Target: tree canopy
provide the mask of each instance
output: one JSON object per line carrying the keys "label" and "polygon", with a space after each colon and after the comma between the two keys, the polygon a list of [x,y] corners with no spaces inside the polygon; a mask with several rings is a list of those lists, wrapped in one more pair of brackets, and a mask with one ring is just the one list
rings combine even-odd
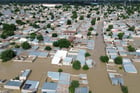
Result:
{"label": "tree canopy", "polygon": [[130,45],[127,47],[129,52],[135,52],[137,50],[132,46]]}
{"label": "tree canopy", "polygon": [[100,59],[102,62],[107,63],[108,63],[109,59],[109,58],[106,54],[105,56],[101,56]]}
{"label": "tree canopy", "polygon": [[53,46],[63,48],[69,48],[69,47],[71,44],[71,42],[66,39],[61,39],[53,43]]}
{"label": "tree canopy", "polygon": [[75,70],[79,70],[81,67],[81,63],[78,61],[74,61],[72,65],[72,66]]}
{"label": "tree canopy", "polygon": [[27,42],[23,42],[21,45],[22,48],[26,50],[31,48],[31,45]]}
{"label": "tree canopy", "polygon": [[83,70],[88,70],[89,68],[87,64],[86,63],[83,67]]}
{"label": "tree canopy", "polygon": [[122,57],[120,56],[116,57],[114,60],[115,64],[122,64]]}
{"label": "tree canopy", "polygon": [[118,36],[120,40],[121,38],[121,41],[124,35],[124,33],[119,33]]}
{"label": "tree canopy", "polygon": [[11,60],[14,56],[15,58],[16,54],[13,50],[9,49],[10,50],[6,50],[2,52],[0,56],[3,62],[4,62]]}

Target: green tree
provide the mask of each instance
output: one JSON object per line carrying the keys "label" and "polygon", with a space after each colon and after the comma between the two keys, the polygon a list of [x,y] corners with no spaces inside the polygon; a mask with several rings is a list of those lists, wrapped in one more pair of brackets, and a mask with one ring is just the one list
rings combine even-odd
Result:
{"label": "green tree", "polygon": [[71,46],[71,42],[66,39],[61,39],[59,40],[54,42],[53,45],[53,46],[63,48],[69,48]]}
{"label": "green tree", "polygon": [[100,59],[102,62],[107,63],[108,63],[109,59],[109,58],[106,54],[105,56],[101,56]]}
{"label": "green tree", "polygon": [[53,42],[53,46],[55,47],[59,47],[59,45],[58,41],[54,41],[56,42]]}
{"label": "green tree", "polygon": [[31,33],[29,37],[30,37],[31,40],[35,39],[37,35],[36,33]]}
{"label": "green tree", "polygon": [[78,61],[74,61],[72,65],[73,69],[78,70],[81,68],[81,63]]}
{"label": "green tree", "polygon": [[57,33],[53,33],[52,36],[53,37],[57,37],[58,36]]}
{"label": "green tree", "polygon": [[37,35],[37,39],[40,41],[43,41],[44,39],[42,35],[40,34],[41,35]]}
{"label": "green tree", "polygon": [[131,26],[133,27],[129,27],[128,30],[131,31],[135,31],[135,26]]}
{"label": "green tree", "polygon": [[20,25],[24,25],[25,23],[20,20],[16,20],[16,23]]}
{"label": "green tree", "polygon": [[122,57],[120,56],[116,57],[114,60],[115,64],[122,64]]}
{"label": "green tree", "polygon": [[96,19],[92,19],[91,22],[92,25],[95,25],[96,21]]}
{"label": "green tree", "polygon": [[89,68],[87,64],[86,63],[83,67],[83,70],[88,70]]}
{"label": "green tree", "polygon": [[58,71],[59,72],[63,72],[63,69],[59,68]]}
{"label": "green tree", "polygon": [[124,35],[124,33],[119,33],[118,36],[120,40],[121,38],[121,41]]}
{"label": "green tree", "polygon": [[67,25],[71,25],[71,23],[72,25],[71,20],[68,19],[67,21]]}
{"label": "green tree", "polygon": [[22,48],[26,50],[31,48],[31,45],[27,42],[23,42],[21,45]]}
{"label": "green tree", "polygon": [[71,18],[74,19],[75,19],[79,16],[77,16],[77,13],[78,12],[74,11],[73,10]]}
{"label": "green tree", "polygon": [[47,24],[47,28],[51,28],[51,24]]}
{"label": "green tree", "polygon": [[46,50],[50,51],[52,48],[50,46],[46,46],[45,49]]}
{"label": "green tree", "polygon": [[13,50],[9,49],[10,50],[6,50],[2,52],[0,56],[3,62],[4,62],[11,60],[14,56],[15,58],[16,54]]}
{"label": "green tree", "polygon": [[121,86],[121,89],[123,93],[128,93],[128,89],[127,86]]}
{"label": "green tree", "polygon": [[84,16],[80,16],[79,20],[84,20]]}
{"label": "green tree", "polygon": [[91,56],[90,53],[86,52],[85,55],[85,57],[87,57]]}
{"label": "green tree", "polygon": [[3,30],[6,31],[15,31],[16,29],[16,25],[12,24],[3,24]]}
{"label": "green tree", "polygon": [[135,48],[130,45],[127,47],[129,52],[135,52],[137,50]]}
{"label": "green tree", "polygon": [[91,32],[89,32],[88,31],[87,36],[90,36],[91,34]]}
{"label": "green tree", "polygon": [[91,27],[87,30],[90,31],[95,30],[93,29],[95,28]]}
{"label": "green tree", "polygon": [[74,80],[72,81],[70,86],[73,86],[75,88],[79,87],[80,83],[79,85],[79,81]]}

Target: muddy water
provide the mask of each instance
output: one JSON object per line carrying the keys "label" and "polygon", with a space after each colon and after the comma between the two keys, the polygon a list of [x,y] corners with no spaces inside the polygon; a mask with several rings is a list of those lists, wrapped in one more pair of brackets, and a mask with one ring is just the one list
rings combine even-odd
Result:
{"label": "muddy water", "polygon": [[[112,86],[110,81],[108,78],[107,72],[106,71],[105,64],[101,63],[99,59],[99,58],[101,55],[105,55],[105,51],[104,49],[105,47],[101,33],[102,27],[102,22],[99,22],[97,29],[99,36],[96,37],[95,46],[95,50],[91,51],[91,50],[89,51],[91,54],[93,58],[96,62],[97,63],[95,67],[94,67],[88,71],[84,71],[82,70],[78,71],[74,70],[70,67],[66,66],[61,67],[53,65],[51,65],[51,60],[50,58],[44,59],[38,59],[33,63],[22,63],[14,62],[0,63],[0,79],[9,79],[13,78],[19,74],[21,70],[27,69],[31,69],[32,71],[31,75],[29,76],[29,80],[39,80],[40,82],[39,89],[40,89],[47,76],[48,75],[46,75],[48,71],[56,71],[60,68],[62,68],[64,72],[69,72],[67,73],[75,74],[86,73],[88,76],[89,86],[90,90],[91,90],[95,93],[122,93],[119,86]],[[139,93],[140,89],[139,87],[140,85],[140,74],[136,75],[127,74],[123,72],[122,72],[125,82],[125,83],[128,87],[130,92],[128,93]],[[19,93],[19,91],[13,91],[9,93]],[[139,68],[140,68],[140,64],[136,64],[136,67]],[[40,93],[40,90],[37,92]],[[140,72],[140,69],[139,70]]]}

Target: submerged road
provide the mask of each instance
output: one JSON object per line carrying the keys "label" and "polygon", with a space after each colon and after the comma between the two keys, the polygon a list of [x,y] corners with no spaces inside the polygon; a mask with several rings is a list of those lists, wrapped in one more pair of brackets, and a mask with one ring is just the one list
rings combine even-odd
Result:
{"label": "submerged road", "polygon": [[95,67],[92,69],[90,69],[88,73],[87,72],[88,76],[89,84],[90,88],[93,92],[94,93],[122,93],[120,87],[118,86],[113,86],[110,81],[108,77],[108,75],[106,69],[106,65],[103,63],[101,63],[99,58],[101,57],[99,56],[105,55],[105,44],[103,38],[103,22],[102,20],[98,22],[97,25],[97,31],[98,35],[95,40],[95,48],[92,53],[91,55],[92,55],[94,60],[96,63]]}

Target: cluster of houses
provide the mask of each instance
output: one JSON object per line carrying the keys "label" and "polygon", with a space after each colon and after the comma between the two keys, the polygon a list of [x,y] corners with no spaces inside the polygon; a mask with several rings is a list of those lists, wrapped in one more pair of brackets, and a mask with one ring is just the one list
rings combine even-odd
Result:
{"label": "cluster of houses", "polygon": [[81,49],[70,49],[69,51],[63,50],[57,50],[57,51],[54,55],[52,59],[52,62],[51,63],[56,65],[60,65],[71,66],[73,61],[77,61],[76,60],[80,62],[82,67],[86,64],[86,66],[87,64],[89,68],[92,68],[95,63],[92,59],[88,58],[85,57],[86,51],[87,50]]}
{"label": "cluster of houses", "polygon": [[31,74],[31,70],[29,69],[27,69],[23,71],[22,70],[20,75],[14,79],[12,79],[8,81],[4,84],[4,88],[8,89],[17,90],[21,91],[21,93],[35,93],[40,90],[41,90],[41,93],[69,93],[69,88],[71,84],[72,81],[76,79],[79,83],[80,84],[79,87],[75,88],[75,93],[89,93],[89,89],[88,84],[87,76],[88,75],[84,74],[75,75],[63,72],[56,72],[48,71],[46,78],[46,82],[45,80],[43,84],[42,83],[42,88],[39,88],[40,81],[30,80],[28,80],[28,76]]}
{"label": "cluster of houses", "polygon": [[[133,45],[134,38],[139,38],[139,36],[138,32],[140,31],[140,27],[135,25],[138,23],[132,22],[128,23],[128,22],[117,20],[119,21],[104,22],[104,26],[103,33],[104,41],[106,45],[105,50],[106,48],[106,54],[109,58],[109,63],[106,64],[106,68],[107,68],[108,75],[113,85],[124,85],[124,81],[122,77],[123,77],[121,73],[118,72],[118,66],[114,63],[114,59],[119,56],[123,57],[122,58],[122,67],[119,67],[119,69],[123,68],[125,72],[130,73],[138,73],[138,72],[134,64],[135,60],[136,61],[138,62],[140,58],[139,51],[139,49],[135,49],[137,50],[133,52],[128,51],[127,47],[131,44]],[[131,31],[129,30],[129,26],[136,26],[135,31]],[[123,33],[122,39],[121,40],[118,36],[119,33]],[[112,29],[109,30],[111,31],[107,31],[107,28],[110,26],[108,25],[112,25]]]}
{"label": "cluster of houses", "polygon": [[[2,30],[3,26],[2,24],[6,23],[9,24],[15,24],[17,28],[16,32],[15,30],[15,35],[9,37],[5,39],[0,38],[1,44],[0,43],[1,52],[8,48],[12,48],[17,54],[16,58],[13,59],[13,61],[20,62],[34,62],[37,57],[41,58],[45,58],[49,56],[49,52],[45,50],[45,46],[49,46],[53,48],[53,42],[57,41],[57,40],[65,38],[66,39],[73,43],[73,47],[75,48],[90,49],[94,49],[94,41],[92,37],[96,34],[96,25],[91,25],[91,20],[98,17],[95,10],[92,10],[90,14],[91,14],[92,17],[88,18],[87,16],[88,12],[92,7],[88,6],[84,7],[79,6],[79,10],[77,12],[78,17],[74,20],[71,18],[72,14],[70,11],[72,12],[76,10],[72,5],[70,6],[69,11],[64,11],[63,13],[63,9],[65,9],[65,7],[60,5],[58,5],[62,7],[56,9],[54,5],[42,5],[38,4],[40,5],[31,5],[27,6],[13,5],[2,5],[2,9],[0,10],[1,16],[0,15],[0,20],[2,23],[0,25],[0,30]],[[20,47],[21,48],[14,47],[17,45],[21,46],[20,45],[24,42],[29,42],[32,46],[33,47],[29,50],[24,50]],[[32,39],[31,40],[30,36],[33,32],[37,35],[42,35],[44,40],[40,41],[37,38],[37,36]],[[64,64],[68,65],[74,59],[71,57],[67,57],[62,59],[65,61],[70,61]],[[91,31],[91,37],[87,36],[88,30],[91,27],[95,28]],[[15,21],[20,20],[24,22],[26,24],[20,25]],[[80,58],[85,58],[83,57],[80,56],[81,52],[77,54],[79,58],[78,59],[81,60]],[[67,25],[67,20],[71,20],[71,25]],[[30,24],[34,23],[40,27],[35,27]],[[79,19],[80,15],[84,17],[83,21]],[[57,34],[56,38],[51,35],[53,34],[55,33]],[[84,62],[81,62],[82,66],[84,63],[85,65],[85,59],[82,59],[84,60]],[[12,44],[14,42],[15,44],[11,46],[11,42]],[[96,9],[100,6],[95,6]],[[91,59],[87,61],[91,62]],[[53,17],[53,18],[50,17],[54,16]],[[74,56],[76,55],[71,55]]]}

